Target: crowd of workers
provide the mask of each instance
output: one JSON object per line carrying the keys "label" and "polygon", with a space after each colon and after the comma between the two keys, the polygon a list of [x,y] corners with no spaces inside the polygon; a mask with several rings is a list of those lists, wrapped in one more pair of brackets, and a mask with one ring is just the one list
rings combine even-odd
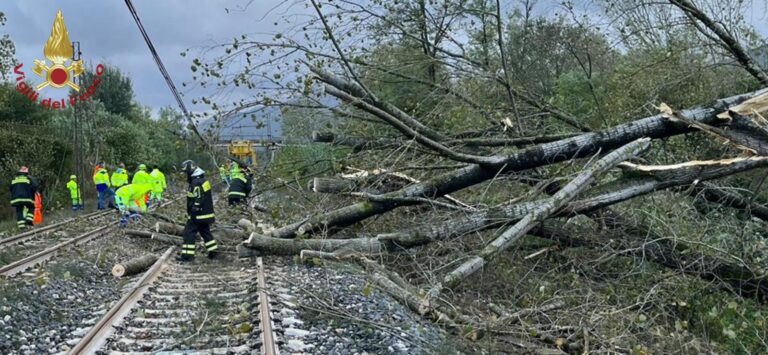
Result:
{"label": "crowd of workers", "polygon": [[[126,226],[130,220],[138,223],[141,214],[146,212],[151,205],[162,203],[167,184],[165,176],[155,164],[148,173],[146,164],[140,164],[130,180],[125,165],[121,163],[111,175],[104,162],[100,162],[93,170],[93,181],[98,197],[97,208],[101,210],[108,209],[116,209],[120,211],[120,226]],[[195,253],[195,241],[197,233],[203,238],[209,258],[216,258],[218,254],[218,245],[210,230],[210,226],[215,220],[212,196],[212,186],[205,176],[205,171],[189,160],[182,163],[182,171],[186,176],[189,187],[187,194],[187,212],[189,216],[183,232],[184,243],[178,260],[185,261],[193,260]],[[11,204],[16,210],[18,229],[24,229],[34,225],[35,197],[39,198],[40,183],[30,174],[28,167],[22,165],[10,184]],[[222,182],[227,188],[227,198],[230,206],[244,203],[252,190],[253,174],[246,166],[241,167],[237,162],[232,162],[229,167],[221,165],[219,171]],[[76,175],[71,175],[66,187],[69,192],[73,211],[79,211],[84,209],[82,196]]]}

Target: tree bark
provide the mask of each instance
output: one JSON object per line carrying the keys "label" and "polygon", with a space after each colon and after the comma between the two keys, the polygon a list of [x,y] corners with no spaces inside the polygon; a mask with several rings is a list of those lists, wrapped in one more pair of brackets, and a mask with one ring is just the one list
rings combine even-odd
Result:
{"label": "tree bark", "polygon": [[180,225],[162,222],[157,222],[155,225],[155,231],[158,233],[174,235],[180,236],[184,234],[183,233],[184,227]]}
{"label": "tree bark", "polygon": [[157,260],[159,256],[148,254],[125,262],[114,265],[112,269],[112,275],[116,277],[120,277],[129,276],[137,274],[146,270],[154,264]]}
{"label": "tree bark", "polygon": [[328,193],[333,194],[353,192],[359,190],[358,183],[357,181],[348,179],[341,179],[330,177],[315,177],[312,182],[311,189],[313,192],[322,193]]}
{"label": "tree bark", "polygon": [[376,240],[369,238],[341,239],[286,239],[263,236],[252,233],[249,239],[244,242],[243,245],[269,255],[298,255],[302,250],[306,249],[319,251],[338,252],[356,253],[369,255],[383,253],[382,244]]}
{"label": "tree bark", "polygon": [[385,149],[403,143],[396,140],[383,138],[377,139],[372,139],[352,137],[341,137],[331,132],[312,131],[312,139],[314,142],[325,143],[330,143],[335,146],[344,146],[351,147],[355,153],[356,152],[367,150]]}
{"label": "tree bark", "polygon": [[[577,136],[533,147],[505,156],[495,157],[499,165],[485,166],[473,164],[406,187],[400,190],[381,195],[385,197],[423,197],[432,198],[445,195],[490,179],[504,172],[519,171],[595,154],[598,150],[609,151],[641,137],[660,138],[691,132],[692,128],[673,122],[660,115],[656,115],[610,128],[599,132],[581,134]],[[329,228],[347,226],[371,217],[411,203],[374,202],[365,201],[325,213],[312,216],[305,221],[289,225],[273,231],[273,236],[283,238],[293,238],[300,227],[310,233]],[[728,121],[718,119],[717,114],[725,111],[731,106],[767,92],[767,89],[718,100],[707,106],[681,111],[686,117],[715,126],[722,125]]]}

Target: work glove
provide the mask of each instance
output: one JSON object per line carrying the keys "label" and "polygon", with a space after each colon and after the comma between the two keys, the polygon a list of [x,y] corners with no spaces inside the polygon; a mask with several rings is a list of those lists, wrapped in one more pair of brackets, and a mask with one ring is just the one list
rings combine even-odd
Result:
{"label": "work glove", "polygon": [[128,222],[128,216],[127,214],[123,214],[121,217],[119,225],[119,227],[123,228],[127,226]]}
{"label": "work glove", "polygon": [[135,223],[139,223],[140,219],[140,214],[133,212],[135,213],[131,213],[130,216],[131,220]]}

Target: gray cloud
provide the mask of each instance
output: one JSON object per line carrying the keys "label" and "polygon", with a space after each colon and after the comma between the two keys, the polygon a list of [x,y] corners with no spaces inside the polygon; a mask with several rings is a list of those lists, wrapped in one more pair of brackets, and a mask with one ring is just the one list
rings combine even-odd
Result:
{"label": "gray cloud", "polygon": [[[137,101],[154,109],[165,106],[177,106],[154,62],[128,10],[123,1],[63,0],[3,0],[0,4],[0,11],[4,12],[8,20],[4,29],[16,44],[18,61],[24,64],[24,69],[29,76],[33,60],[43,58],[43,47],[50,33],[56,11],[61,9],[72,40],[81,42],[84,60],[94,63],[108,63],[119,68],[131,77]],[[244,33],[264,33],[264,39],[269,38],[273,32],[282,30],[281,26],[274,26],[271,16],[259,21],[268,11],[276,6],[291,6],[283,0],[257,0],[252,2],[245,11],[228,11],[224,8],[236,9],[248,4],[249,0],[223,0],[201,1],[173,0],[134,0],[133,2],[146,29],[179,90],[185,93],[185,103],[192,112],[206,110],[208,106],[191,104],[192,97],[202,95],[206,92],[200,88],[186,89],[180,84],[192,81],[191,58],[179,56],[185,48],[202,48],[223,40],[230,40]],[[48,96],[63,97],[65,90],[55,90],[44,93]],[[291,11],[302,11],[304,7],[291,7]],[[237,96],[248,95],[244,91]]]}

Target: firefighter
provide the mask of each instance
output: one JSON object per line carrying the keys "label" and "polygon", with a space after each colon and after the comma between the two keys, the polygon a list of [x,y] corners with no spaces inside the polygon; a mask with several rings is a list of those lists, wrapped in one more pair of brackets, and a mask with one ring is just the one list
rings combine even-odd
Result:
{"label": "firefighter", "polygon": [[111,197],[111,193],[110,186],[111,188],[110,178],[109,174],[107,170],[104,166],[100,164],[98,170],[94,176],[93,179],[95,185],[98,193],[98,209],[101,210],[107,208],[107,205],[112,205]]}
{"label": "firefighter", "polygon": [[131,184],[147,184],[151,185],[152,183],[152,178],[148,172],[147,174],[147,166],[144,164],[140,164],[138,168],[138,170],[134,175],[131,181]]}
{"label": "firefighter", "polygon": [[77,184],[76,177],[75,175],[70,175],[70,181],[65,185],[69,191],[72,202],[72,210],[75,211],[82,210],[83,206],[80,192],[79,188]]}
{"label": "firefighter", "polygon": [[203,239],[208,253],[208,258],[213,259],[218,258],[218,245],[210,230],[210,225],[215,222],[215,218],[212,195],[211,186],[210,182],[206,179],[204,171],[200,168],[190,159],[182,163],[182,171],[186,174],[189,187],[187,194],[187,213],[189,217],[186,223],[183,233],[183,242],[181,255],[176,259],[180,261],[190,261],[194,260],[196,245],[196,236],[198,232]]}
{"label": "firefighter", "polygon": [[228,191],[228,202],[230,206],[245,202],[252,188],[252,174],[250,173],[247,174],[241,171],[237,173],[232,174],[230,184]]}
{"label": "firefighter", "polygon": [[26,166],[22,166],[14,177],[10,185],[11,205],[16,208],[17,226],[20,230],[33,225],[34,215],[34,202],[35,194],[38,189],[38,184],[36,180],[29,175],[29,170]]}
{"label": "firefighter", "polygon": [[148,184],[130,184],[124,186],[117,190],[115,200],[121,215],[120,226],[123,227],[127,225],[129,218],[136,223],[140,220],[140,213],[147,212],[146,198],[152,189],[152,185]]}
{"label": "firefighter", "polygon": [[152,178],[153,184],[153,188],[152,192],[149,199],[158,202],[162,202],[163,193],[167,186],[165,175],[160,171],[158,166],[154,164],[152,172],[149,174]]}
{"label": "firefighter", "polygon": [[128,178],[128,173],[123,163],[122,162],[112,175],[111,180],[112,187],[116,190],[123,186],[128,184],[129,179]]}

